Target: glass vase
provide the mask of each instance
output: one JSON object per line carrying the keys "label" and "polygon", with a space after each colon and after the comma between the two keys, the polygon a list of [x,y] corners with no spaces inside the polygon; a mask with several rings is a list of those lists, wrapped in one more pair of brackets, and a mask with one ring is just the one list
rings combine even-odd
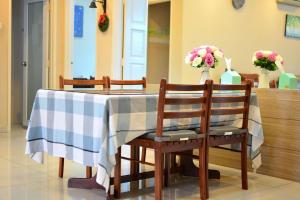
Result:
{"label": "glass vase", "polygon": [[203,69],[201,73],[200,82],[200,84],[205,84],[206,80],[210,80],[211,79],[209,71],[210,68],[205,66],[204,68],[203,66]]}
{"label": "glass vase", "polygon": [[259,77],[259,83],[258,87],[261,88],[270,88],[269,84],[270,80],[270,71],[269,71],[265,69],[261,69],[261,73]]}

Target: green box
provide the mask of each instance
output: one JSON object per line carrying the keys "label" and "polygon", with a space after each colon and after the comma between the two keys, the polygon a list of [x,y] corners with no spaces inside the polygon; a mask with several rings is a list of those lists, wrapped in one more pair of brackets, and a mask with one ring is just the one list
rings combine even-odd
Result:
{"label": "green box", "polygon": [[241,84],[241,76],[235,71],[228,71],[224,73],[223,73],[221,77],[221,84]]}
{"label": "green box", "polygon": [[295,75],[290,73],[283,73],[280,75],[279,82],[279,89],[297,89],[297,85],[298,83],[297,79]]}

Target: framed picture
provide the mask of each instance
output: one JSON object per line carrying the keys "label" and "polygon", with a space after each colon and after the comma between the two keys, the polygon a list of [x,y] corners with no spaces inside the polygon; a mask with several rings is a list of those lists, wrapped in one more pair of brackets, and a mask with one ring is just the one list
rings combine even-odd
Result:
{"label": "framed picture", "polygon": [[74,37],[78,37],[82,38],[83,36],[83,22],[84,18],[83,20],[84,14],[84,7],[79,5],[75,5],[74,8]]}
{"label": "framed picture", "polygon": [[300,40],[300,16],[286,15],[286,19],[285,32],[285,36],[288,37],[295,38],[299,38]]}

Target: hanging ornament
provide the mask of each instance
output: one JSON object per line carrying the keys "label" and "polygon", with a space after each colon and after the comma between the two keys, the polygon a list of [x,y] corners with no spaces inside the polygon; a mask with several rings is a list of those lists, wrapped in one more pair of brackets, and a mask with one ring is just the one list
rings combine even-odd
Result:
{"label": "hanging ornament", "polygon": [[101,32],[104,32],[108,29],[109,25],[109,19],[106,13],[104,13],[100,15],[98,23],[98,27]]}

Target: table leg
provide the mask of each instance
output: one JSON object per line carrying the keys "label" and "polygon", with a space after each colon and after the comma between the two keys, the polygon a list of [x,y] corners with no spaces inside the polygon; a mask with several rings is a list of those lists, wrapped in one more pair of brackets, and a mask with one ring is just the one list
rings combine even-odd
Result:
{"label": "table leg", "polygon": [[[180,170],[181,174],[185,176],[198,177],[199,175],[199,168],[194,165],[192,157],[186,156],[181,156],[180,163]],[[211,179],[220,179],[220,173],[218,170],[214,170],[210,169],[208,171],[208,178]],[[192,151],[186,151],[185,153],[191,154],[194,152]]]}

